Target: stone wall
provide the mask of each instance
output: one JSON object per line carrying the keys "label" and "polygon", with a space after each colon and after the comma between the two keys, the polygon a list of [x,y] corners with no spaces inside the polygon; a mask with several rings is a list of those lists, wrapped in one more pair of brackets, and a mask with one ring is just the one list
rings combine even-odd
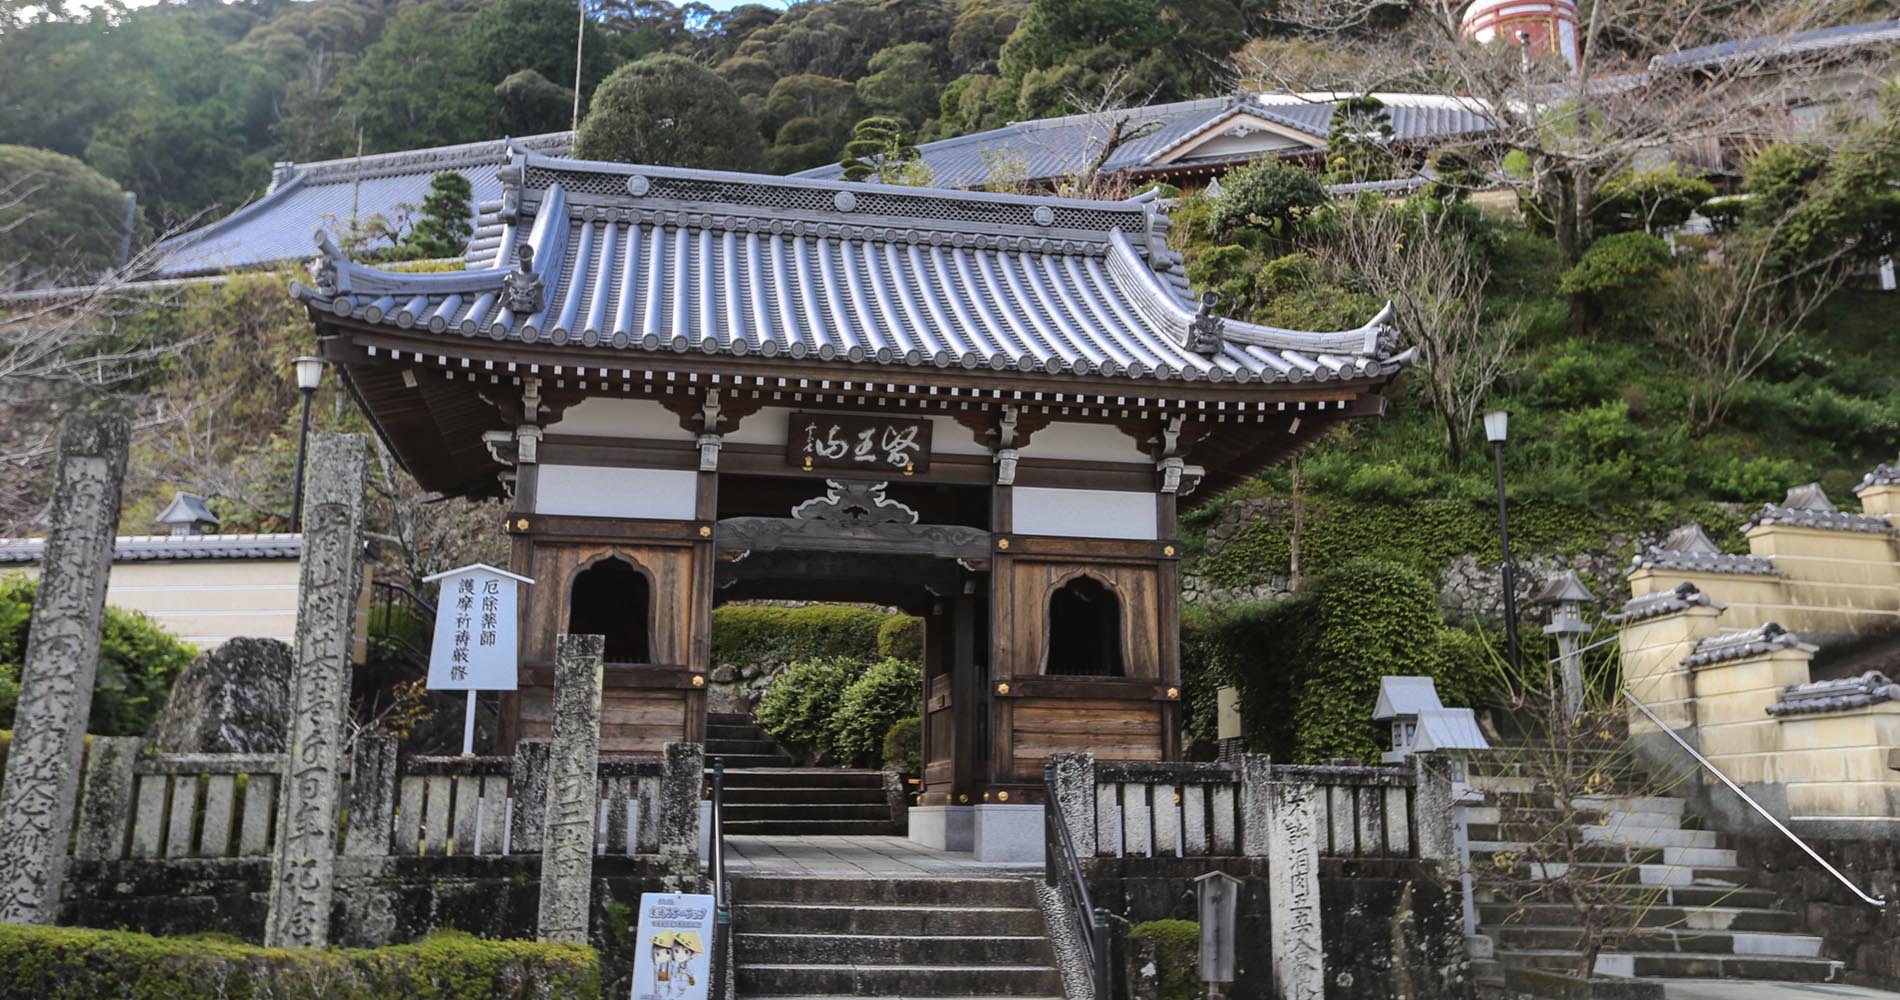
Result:
{"label": "stone wall", "polygon": [[[1398,860],[1347,860],[1322,858],[1320,868],[1327,997],[1331,1000],[1459,1000],[1473,996],[1457,897],[1437,880],[1430,865]],[[1198,919],[1194,877],[1221,870],[1243,881],[1237,933],[1236,980],[1230,995],[1236,1000],[1273,1000],[1266,861],[1254,858],[1098,858],[1086,863],[1093,902],[1128,924],[1160,919]]]}
{"label": "stone wall", "polygon": [[1751,871],[1750,885],[1775,892],[1802,920],[1802,929],[1823,939],[1823,956],[1846,962],[1846,982],[1900,991],[1900,851],[1893,840],[1809,840],[1811,846],[1866,893],[1889,901],[1883,910],[1861,901],[1784,836],[1732,836],[1740,867]]}

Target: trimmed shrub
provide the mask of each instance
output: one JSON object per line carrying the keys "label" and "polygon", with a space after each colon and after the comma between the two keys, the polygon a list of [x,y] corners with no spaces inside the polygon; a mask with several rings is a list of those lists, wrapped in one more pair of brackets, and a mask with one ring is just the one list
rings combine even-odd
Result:
{"label": "trimmed shrub", "polygon": [[1586,250],[1576,265],[1561,277],[1558,290],[1562,294],[1584,293],[1603,299],[1654,285],[1657,277],[1673,263],[1669,245],[1660,238],[1640,232],[1626,232],[1600,238]]}
{"label": "trimmed shrub", "polygon": [[865,669],[860,661],[842,656],[797,661],[773,681],[761,698],[755,712],[756,721],[765,732],[782,741],[807,750],[829,751],[832,720],[846,691]]}
{"label": "trimmed shrub", "polygon": [[[196,649],[169,634],[141,613],[110,606],[106,611],[88,731],[92,734],[118,736],[143,735],[169,696],[173,680],[192,662]],[[0,727],[11,726],[18,693],[18,684],[28,639],[32,604],[38,584],[20,574],[0,578]]]}
{"label": "trimmed shrub", "polygon": [[876,644],[879,658],[895,657],[902,659],[922,661],[924,654],[925,623],[923,618],[909,615],[896,615],[889,618],[879,629]]}
{"label": "trimmed shrub", "polygon": [[917,661],[890,657],[873,664],[844,691],[830,722],[829,747],[837,756],[855,761],[874,760],[883,748],[885,738],[893,726],[905,719],[920,715],[922,707],[922,667]]}
{"label": "trimmed shrub", "polygon": [[1152,939],[1156,946],[1161,1000],[1194,1000],[1200,995],[1199,962],[1200,927],[1196,921],[1166,919],[1139,923],[1130,928],[1127,937]]}
{"label": "trimmed shrub", "polygon": [[137,933],[73,928],[0,925],[0,1000],[88,1000],[106,996],[122,1000],[265,1000],[376,1000],[401,996],[407,1000],[551,1000],[600,995],[600,960],[593,949],[582,945],[486,940],[459,933],[440,932],[418,943],[374,949],[266,949],[215,937],[160,938]]}
{"label": "trimmed shrub", "polygon": [[1267,156],[1235,169],[1222,178],[1221,193],[1215,198],[1208,219],[1209,226],[1217,235],[1242,227],[1257,227],[1282,237],[1292,236],[1291,229],[1310,211],[1326,203],[1326,197],[1318,179],[1305,168]]}
{"label": "trimmed shrub", "polygon": [[771,660],[791,662],[809,659],[847,657],[869,662],[878,656],[880,631],[892,617],[877,609],[854,606],[821,604],[798,607],[746,605],[726,605],[713,610],[712,659],[716,665],[740,665]]}
{"label": "trimmed shrub", "polygon": [[914,716],[900,721],[891,727],[884,738],[883,749],[883,761],[886,768],[897,770],[908,775],[916,775],[922,772],[921,717]]}

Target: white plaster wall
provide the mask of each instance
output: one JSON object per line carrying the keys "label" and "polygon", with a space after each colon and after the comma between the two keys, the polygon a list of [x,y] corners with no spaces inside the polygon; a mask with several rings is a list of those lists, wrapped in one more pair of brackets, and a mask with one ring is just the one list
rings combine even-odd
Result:
{"label": "white plaster wall", "polygon": [[539,465],[535,513],[544,514],[675,520],[689,520],[695,517],[697,476],[695,471],[543,464]]}
{"label": "white plaster wall", "polygon": [[[300,567],[296,559],[256,560],[123,561],[114,563],[108,576],[107,604],[144,613],[167,632],[204,650],[239,636],[294,640]],[[6,569],[37,579],[39,569],[35,565]]]}
{"label": "white plaster wall", "polygon": [[1055,423],[1036,432],[1021,455],[1026,458],[1152,464],[1152,460],[1136,443],[1134,439],[1113,426],[1103,424]]}
{"label": "white plaster wall", "polygon": [[1028,535],[1135,540],[1157,540],[1157,515],[1156,496],[1152,493],[1031,487],[1015,487],[1012,495],[1014,532]]}
{"label": "white plaster wall", "polygon": [[550,433],[600,437],[640,438],[667,440],[696,440],[696,434],[681,428],[678,416],[654,400],[602,397],[588,398],[564,411],[562,419],[546,427]]}

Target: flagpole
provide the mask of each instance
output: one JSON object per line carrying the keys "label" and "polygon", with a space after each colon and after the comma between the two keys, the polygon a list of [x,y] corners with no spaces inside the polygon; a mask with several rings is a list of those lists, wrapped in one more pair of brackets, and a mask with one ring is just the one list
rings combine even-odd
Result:
{"label": "flagpole", "polygon": [[577,131],[582,80],[582,57],[586,16],[585,12],[586,0],[577,0],[579,15],[576,43],[576,66],[574,82],[574,94],[570,128]]}

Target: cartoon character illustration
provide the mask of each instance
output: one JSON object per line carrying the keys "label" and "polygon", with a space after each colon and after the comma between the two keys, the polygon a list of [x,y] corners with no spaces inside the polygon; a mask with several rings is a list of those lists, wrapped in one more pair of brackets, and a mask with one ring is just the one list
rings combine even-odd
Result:
{"label": "cartoon character illustration", "polygon": [[675,932],[665,931],[654,936],[650,941],[651,951],[653,983],[653,993],[660,997],[674,996],[672,951],[675,943]]}
{"label": "cartoon character illustration", "polygon": [[671,956],[673,973],[672,984],[676,996],[685,996],[688,988],[696,985],[696,977],[691,974],[691,966],[698,956],[704,953],[704,948],[696,931],[683,931],[675,934],[671,948]]}

